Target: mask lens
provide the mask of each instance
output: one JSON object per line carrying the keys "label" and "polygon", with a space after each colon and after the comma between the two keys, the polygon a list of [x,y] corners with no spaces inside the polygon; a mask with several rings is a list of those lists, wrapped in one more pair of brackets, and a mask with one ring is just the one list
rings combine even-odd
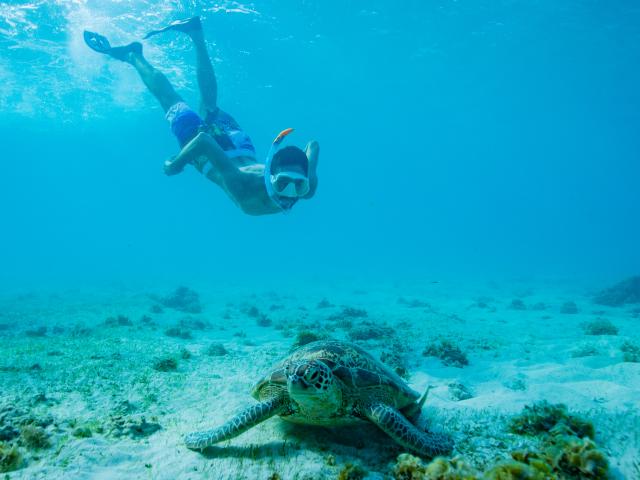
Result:
{"label": "mask lens", "polygon": [[278,175],[274,183],[274,188],[277,193],[280,193],[285,190],[287,186],[291,183],[292,179],[289,178],[283,175]]}
{"label": "mask lens", "polygon": [[302,196],[309,192],[309,183],[307,179],[305,178],[296,183],[296,191],[298,196]]}
{"label": "mask lens", "polygon": [[301,175],[295,174],[279,173],[281,174],[276,175],[272,182],[275,193],[282,194],[286,191],[290,191],[295,190],[296,196],[301,196],[307,193],[309,189],[309,183],[307,178]]}

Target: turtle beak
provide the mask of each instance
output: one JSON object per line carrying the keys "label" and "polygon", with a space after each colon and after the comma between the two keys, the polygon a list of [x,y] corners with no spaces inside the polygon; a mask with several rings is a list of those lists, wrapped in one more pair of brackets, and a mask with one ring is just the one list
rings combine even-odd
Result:
{"label": "turtle beak", "polygon": [[288,389],[291,396],[294,397],[300,395],[309,395],[309,387],[303,378],[295,376],[290,376],[287,383]]}

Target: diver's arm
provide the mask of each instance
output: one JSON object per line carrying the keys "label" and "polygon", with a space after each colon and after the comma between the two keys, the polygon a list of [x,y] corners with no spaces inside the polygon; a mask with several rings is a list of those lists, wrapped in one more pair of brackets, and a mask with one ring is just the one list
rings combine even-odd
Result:
{"label": "diver's arm", "polygon": [[164,162],[164,172],[168,175],[175,175],[182,172],[184,168],[188,163],[192,163],[195,158],[200,155],[203,148],[203,140],[200,133],[186,145],[182,149],[177,155]]}
{"label": "diver's arm", "polygon": [[309,142],[305,150],[305,153],[309,161],[309,192],[302,197],[304,199],[309,199],[314,196],[317,188],[318,182],[317,172],[316,172],[319,156],[319,152],[320,148],[318,142],[314,140],[314,141]]}
{"label": "diver's arm", "polygon": [[198,157],[205,156],[217,171],[224,176],[230,173],[237,172],[237,167],[230,160],[224,151],[212,137],[204,132],[200,132],[184,147],[178,155],[171,160],[166,162],[164,167],[166,175],[172,175],[180,172],[186,164],[191,163]]}
{"label": "diver's arm", "polygon": [[[238,167],[235,161],[231,160],[213,137],[201,131],[183,150],[187,149],[192,150],[192,153],[185,152],[185,155],[191,155],[193,159],[204,156],[213,167],[207,176],[229,193],[237,204],[244,210],[246,205],[243,199],[250,197],[264,185],[264,181],[263,168],[258,175],[250,169],[245,170]],[[211,177],[213,172],[215,179]]]}

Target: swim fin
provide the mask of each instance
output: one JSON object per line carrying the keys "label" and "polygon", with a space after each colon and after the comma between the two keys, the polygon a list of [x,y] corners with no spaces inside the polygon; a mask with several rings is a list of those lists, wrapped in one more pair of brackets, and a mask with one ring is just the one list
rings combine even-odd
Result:
{"label": "swim fin", "polygon": [[187,34],[193,31],[200,30],[202,29],[201,21],[199,16],[195,16],[190,18],[182,20],[175,21],[171,23],[167,26],[158,30],[153,30],[146,34],[143,38],[146,39],[150,38],[152,36],[172,30],[180,31]]}
{"label": "swim fin", "polygon": [[83,34],[85,42],[89,48],[99,53],[108,55],[118,60],[127,62],[129,53],[142,54],[142,44],[138,42],[133,42],[127,45],[116,47],[112,47],[107,38],[97,33],[88,31],[85,30]]}
{"label": "swim fin", "polygon": [[88,31],[85,30],[83,34],[84,40],[87,45],[93,50],[99,53],[108,54],[112,48],[107,38],[97,33]]}

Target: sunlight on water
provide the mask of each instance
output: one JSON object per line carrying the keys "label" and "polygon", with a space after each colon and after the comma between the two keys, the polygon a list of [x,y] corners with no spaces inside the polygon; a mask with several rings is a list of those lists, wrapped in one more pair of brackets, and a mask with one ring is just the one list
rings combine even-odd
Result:
{"label": "sunlight on water", "polygon": [[[171,20],[188,16],[197,10],[204,15],[261,15],[252,5],[233,1],[206,3],[170,0],[156,1],[127,1],[109,2],[85,0],[41,0],[17,5],[12,2],[0,3],[0,45],[7,49],[8,55],[0,61],[3,83],[0,87],[0,104],[24,116],[72,117],[78,115],[82,117],[100,116],[106,107],[119,106],[127,108],[151,104],[144,101],[143,90],[135,74],[121,65],[105,64],[104,59],[89,54],[82,38],[83,30],[108,32],[113,45],[127,43],[140,38],[148,31]],[[193,69],[177,56],[169,61],[165,49],[148,43],[144,50],[153,63],[173,65],[165,71],[177,87],[184,87],[188,84],[187,75],[193,74]],[[185,42],[175,41],[170,45],[174,53],[185,49]],[[32,86],[24,89],[24,83]]]}

